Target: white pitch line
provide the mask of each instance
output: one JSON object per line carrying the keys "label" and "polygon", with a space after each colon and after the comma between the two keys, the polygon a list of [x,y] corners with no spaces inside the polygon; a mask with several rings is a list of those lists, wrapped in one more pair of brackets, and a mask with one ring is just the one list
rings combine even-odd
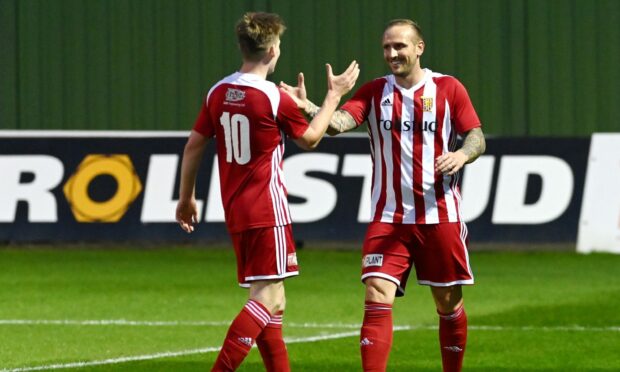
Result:
{"label": "white pitch line", "polygon": [[106,326],[110,325],[121,326],[157,326],[155,327],[164,326],[229,326],[231,321],[226,322],[210,321],[135,321],[122,319],[84,320],[77,320],[61,319],[57,320],[15,319],[0,319],[0,325],[63,325],[88,326],[92,325],[97,326]]}
{"label": "white pitch line", "polygon": [[[229,326],[231,321],[139,321],[120,319],[86,320],[71,320],[67,319],[61,320],[11,319],[0,319],[0,325],[58,325],[81,326],[133,326],[156,327],[181,326]],[[503,326],[475,325],[471,325],[467,328],[471,330],[490,331],[581,331],[604,332],[620,332],[620,326],[592,327],[576,325],[558,326],[523,326],[519,327]],[[318,323],[310,322],[300,323],[285,323],[286,328],[300,328],[311,329],[316,328],[357,329],[361,328],[361,324],[351,323]],[[437,325],[395,325],[395,330],[398,326],[400,330],[437,330]]]}
{"label": "white pitch line", "polygon": [[[80,326],[135,326],[156,327],[179,326],[229,326],[232,321],[138,321],[122,319],[86,320],[55,319],[49,320],[42,319],[40,320],[34,319],[0,319],[0,325],[57,325]],[[297,328],[344,328],[357,329],[361,327],[361,324],[331,323],[286,323],[286,327]]]}
{"label": "white pitch line", "polygon": [[[208,348],[194,349],[172,352],[165,352],[153,354],[124,357],[109,359],[94,361],[78,362],[28,367],[17,368],[13,369],[2,369],[0,372],[21,372],[47,370],[76,368],[110,364],[116,364],[135,361],[140,361],[165,358],[207,353],[219,351],[221,347],[206,347]],[[321,341],[355,336],[359,335],[359,331],[348,332],[326,335],[296,338],[285,338],[285,342],[289,344]]]}
{"label": "white pitch line", "polygon": [[[2,369],[0,372],[22,372],[74,368],[130,362],[200,354],[219,351],[221,347],[208,347],[206,348],[194,349],[172,352],[165,352],[143,355],[123,357],[92,361],[68,363],[16,368],[14,369]],[[490,331],[532,331],[536,330],[549,331],[583,331],[606,332],[620,332],[620,327],[616,326],[608,327],[585,327],[576,325],[572,326],[546,327],[548,326],[538,327],[531,326],[517,327],[489,326],[477,326],[473,325],[468,327],[469,330]],[[284,338],[287,344],[315,342],[357,336],[359,335],[359,331],[346,332],[324,335],[296,338]],[[395,325],[392,330],[397,331],[422,330],[435,330],[439,327],[426,325],[412,326],[405,325],[403,326]],[[301,323],[302,326],[314,327],[321,324],[316,323]],[[203,325],[206,323],[211,324],[215,323],[220,326],[222,322],[195,322]],[[350,324],[339,324],[342,326],[353,326]]]}
{"label": "white pitch line", "polygon": [[210,348],[195,349],[173,352],[165,352],[153,354],[114,358],[102,360],[82,362],[75,362],[71,363],[46,365],[11,369],[2,369],[0,372],[21,372],[46,370],[63,369],[112,364],[116,364],[135,361],[139,361],[182,356],[219,351],[220,347],[208,347]]}
{"label": "white pitch line", "polygon": [[[80,326],[137,326],[156,327],[179,326],[229,326],[232,321],[140,321],[120,319],[84,320],[56,319],[47,320],[45,319],[0,319],[0,325],[57,325]],[[302,323],[288,323],[287,321],[286,326],[293,328],[320,328],[359,329],[362,324],[340,323],[314,323],[310,322]]]}

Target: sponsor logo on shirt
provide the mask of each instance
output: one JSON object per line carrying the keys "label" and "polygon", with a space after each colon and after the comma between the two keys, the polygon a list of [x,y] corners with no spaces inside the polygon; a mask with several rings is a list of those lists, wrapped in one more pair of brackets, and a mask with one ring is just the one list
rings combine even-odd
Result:
{"label": "sponsor logo on shirt", "polygon": [[426,121],[420,122],[410,121],[406,120],[401,122],[398,121],[386,120],[381,119],[379,123],[381,129],[388,131],[393,129],[400,131],[407,131],[420,130],[426,132],[436,132],[437,128],[437,121]]}
{"label": "sponsor logo on shirt", "polygon": [[392,106],[392,104],[389,98],[389,97],[387,98],[386,99],[382,101],[381,106]]}
{"label": "sponsor logo on shirt", "polygon": [[289,253],[287,257],[287,266],[297,266],[298,264],[297,260],[296,253]]}
{"label": "sponsor logo on shirt", "polygon": [[426,112],[431,112],[433,107],[433,97],[421,97],[423,111]]}
{"label": "sponsor logo on shirt", "polygon": [[242,90],[232,88],[228,88],[227,92],[226,93],[226,101],[233,102],[237,102],[243,100],[245,97],[245,92]]}
{"label": "sponsor logo on shirt", "polygon": [[383,260],[383,255],[381,254],[369,254],[364,256],[363,263],[363,267],[378,266],[382,266]]}

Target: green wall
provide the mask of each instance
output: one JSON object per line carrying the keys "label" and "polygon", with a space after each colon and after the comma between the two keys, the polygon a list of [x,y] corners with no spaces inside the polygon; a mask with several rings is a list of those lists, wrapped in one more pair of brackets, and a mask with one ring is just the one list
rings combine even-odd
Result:
{"label": "green wall", "polygon": [[358,84],[386,73],[379,42],[385,23],[392,18],[414,18],[424,30],[427,47],[422,60],[423,66],[458,77],[467,87],[487,133],[498,135],[586,135],[595,131],[620,131],[620,0],[474,0],[400,1],[266,0],[260,1],[150,0],[0,0],[0,129],[110,129],[185,130],[191,128],[203,96],[211,85],[240,66],[234,35],[234,24],[244,11],[259,10],[278,12],[289,25],[282,41],[282,58],[272,80],[294,82],[298,71],[304,71],[311,98],[320,103],[325,88],[324,63],[329,62],[340,72],[352,58],[360,61],[362,73]]}

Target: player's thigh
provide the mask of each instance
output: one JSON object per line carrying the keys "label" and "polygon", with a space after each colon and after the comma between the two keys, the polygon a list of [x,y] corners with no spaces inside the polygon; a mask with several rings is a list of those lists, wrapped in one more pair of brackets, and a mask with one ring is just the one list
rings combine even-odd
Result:
{"label": "player's thigh", "polygon": [[362,251],[363,255],[362,266],[362,281],[366,282],[370,278],[378,278],[386,280],[395,284],[401,296],[404,289],[411,266],[411,259],[406,239],[408,228],[406,225],[372,222],[368,227]]}

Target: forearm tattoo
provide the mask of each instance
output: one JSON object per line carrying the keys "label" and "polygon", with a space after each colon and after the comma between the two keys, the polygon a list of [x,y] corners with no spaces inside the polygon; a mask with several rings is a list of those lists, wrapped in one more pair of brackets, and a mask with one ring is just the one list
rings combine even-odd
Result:
{"label": "forearm tattoo", "polygon": [[481,128],[474,128],[467,133],[464,139],[463,144],[460,150],[468,156],[467,164],[472,162],[485,152],[486,146],[485,139]]}
{"label": "forearm tattoo", "polygon": [[331,120],[329,124],[329,132],[337,134],[338,133],[342,133],[353,129],[357,127],[357,124],[352,116],[347,112],[343,110],[337,110],[333,115]]}
{"label": "forearm tattoo", "polygon": [[[347,112],[343,110],[336,110],[332,116],[327,132],[328,134],[333,135],[341,133],[348,131],[357,127],[357,124],[351,115]],[[320,111],[320,107],[308,100],[306,104],[305,113],[314,118],[318,113]]]}
{"label": "forearm tattoo", "polygon": [[320,107],[319,107],[310,101],[308,99],[305,110],[306,114],[312,117],[315,117],[318,113],[320,111]]}

